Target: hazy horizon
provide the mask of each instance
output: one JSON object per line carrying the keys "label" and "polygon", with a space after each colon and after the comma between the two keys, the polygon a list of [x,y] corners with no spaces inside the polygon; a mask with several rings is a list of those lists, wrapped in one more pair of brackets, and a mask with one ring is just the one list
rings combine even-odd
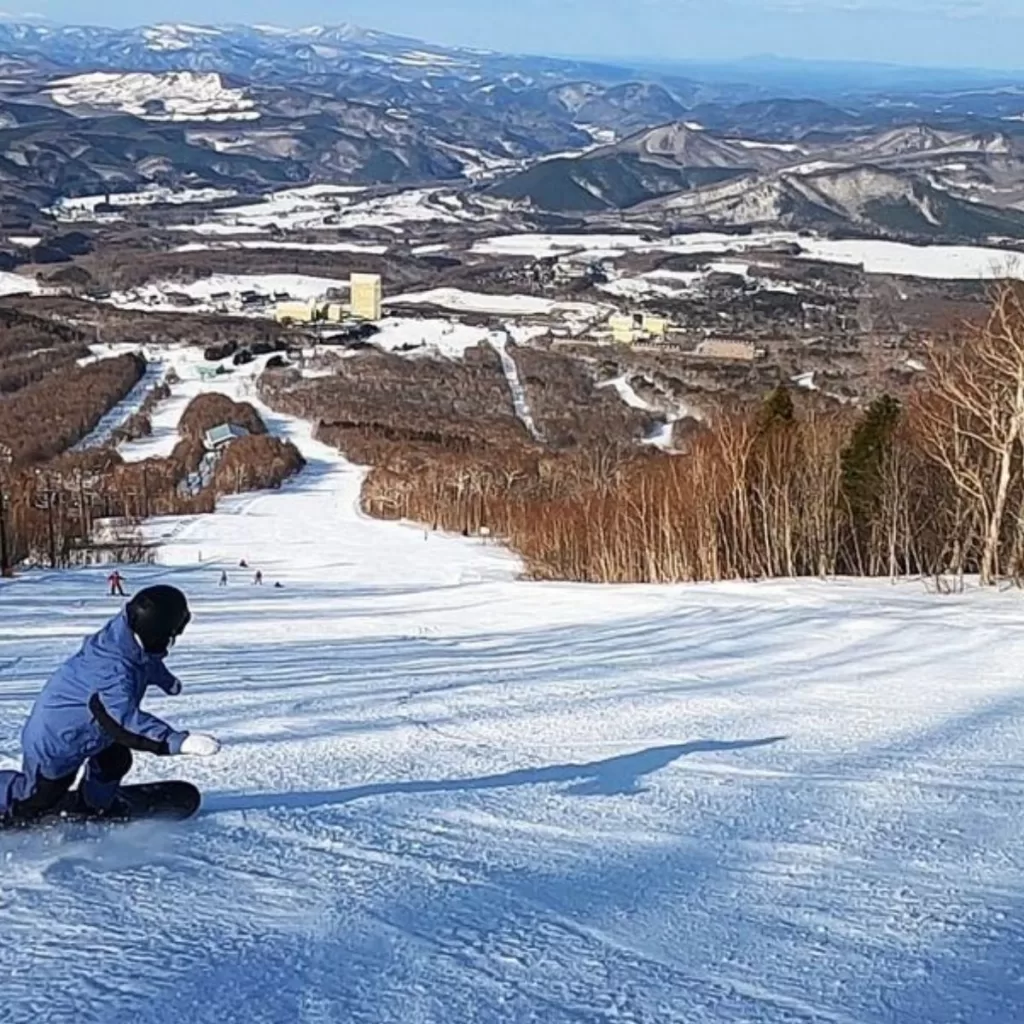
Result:
{"label": "hazy horizon", "polygon": [[720,0],[711,11],[703,0],[576,0],[525,0],[513,5],[480,5],[471,0],[441,0],[427,8],[408,0],[354,0],[340,5],[314,0],[204,0],[150,0],[141,19],[138,6],[125,0],[94,0],[85,14],[79,0],[32,0],[32,14],[6,11],[7,20],[40,17],[59,23],[104,25],[121,28],[164,22],[190,22],[200,24],[272,24],[287,28],[345,23],[442,44],[510,52],[624,63],[714,63],[772,57],[788,60],[884,64],[907,68],[1019,72],[1024,64],[1018,41],[1024,37],[1024,5],[1018,0],[834,0]]}

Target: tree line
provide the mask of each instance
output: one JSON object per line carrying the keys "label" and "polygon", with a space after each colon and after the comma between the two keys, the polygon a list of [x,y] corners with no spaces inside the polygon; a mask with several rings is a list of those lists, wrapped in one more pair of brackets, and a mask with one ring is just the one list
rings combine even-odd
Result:
{"label": "tree line", "polygon": [[1024,577],[1024,285],[1004,283],[995,294],[986,320],[959,326],[933,339],[926,369],[909,395],[900,400],[883,394],[861,410],[779,387],[758,407],[718,412],[681,454],[670,455],[605,441],[557,451],[526,443],[445,447],[442,439],[339,429],[330,425],[344,420],[344,408],[316,408],[323,438],[346,446],[347,455],[372,466],[363,487],[363,507],[375,516],[416,520],[433,528],[497,536],[520,553],[532,577],[600,582],[671,582],[799,576],[979,575],[983,583]]}
{"label": "tree line", "polygon": [[[33,459],[24,455],[32,449],[24,442],[16,449],[24,454],[8,467],[0,466],[0,481],[8,565],[31,562],[60,566],[112,556],[120,561],[143,559],[147,552],[141,544],[96,541],[99,520],[113,520],[132,525],[154,516],[185,515],[213,512],[219,497],[248,490],[276,487],[303,467],[304,460],[293,443],[267,435],[264,423],[250,403],[235,403],[225,396],[204,394],[192,400],[186,409],[179,428],[183,436],[169,457],[127,462],[114,447],[121,440],[146,436],[152,427],[145,411],[132,418],[125,431],[116,432],[109,445],[78,452],[63,451],[52,458]],[[250,434],[232,442],[216,463],[209,481],[198,493],[182,485],[207,454],[202,440],[207,430],[224,422],[244,427]],[[170,392],[160,387],[154,393],[147,412]],[[107,398],[111,407],[124,396],[113,391]]]}

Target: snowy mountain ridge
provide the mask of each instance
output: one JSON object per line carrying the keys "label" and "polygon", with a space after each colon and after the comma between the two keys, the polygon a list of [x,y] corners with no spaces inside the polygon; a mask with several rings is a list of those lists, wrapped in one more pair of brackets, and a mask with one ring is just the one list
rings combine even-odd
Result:
{"label": "snowy mountain ridge", "polygon": [[[366,183],[466,179],[552,152],[579,151],[618,124],[653,123],[661,118],[665,93],[621,86],[632,77],[627,69],[447,47],[344,25],[286,29],[165,23],[128,30],[0,22],[0,124],[10,129],[8,198],[39,208],[62,196],[147,187],[254,188],[319,181]],[[572,81],[588,81],[585,129],[553,91]],[[123,118],[111,132],[106,119],[126,115],[140,119],[137,131]],[[182,126],[182,132],[154,134],[155,121]],[[55,148],[61,168],[59,187],[49,166]]]}
{"label": "snowy mountain ridge", "polygon": [[[750,212],[715,214],[722,184],[736,179],[751,187],[747,206],[778,212],[777,227],[819,226],[823,216],[837,227],[918,237],[940,234],[966,241],[1020,237],[1024,201],[1024,131],[1019,96],[1013,89],[973,94],[970,109],[960,112],[961,96],[898,103],[886,96],[859,97],[839,107],[820,100],[768,96],[757,83],[728,85],[609,64],[513,55],[440,45],[345,24],[288,28],[167,22],[127,30],[0,20],[0,118],[6,179],[3,198],[22,225],[63,196],[159,189],[269,190],[310,183],[391,184],[460,181],[467,189],[484,188],[535,215],[660,215],[656,200],[668,200],[673,211],[696,209],[694,224],[749,224]],[[876,166],[884,172],[872,187],[887,193],[858,204],[856,218],[808,193],[801,167],[827,167],[861,166],[865,182]],[[825,189],[837,196],[850,186],[838,181]],[[707,196],[705,215],[690,200]]]}
{"label": "snowy mountain ridge", "polygon": [[[246,78],[263,75],[285,78],[298,74],[345,71],[367,60],[399,56],[410,51],[429,54],[451,70],[466,74],[482,70],[495,55],[482,51],[440,46],[347,24],[310,26],[298,29],[261,25],[199,25],[184,23],[163,23],[130,29],[9,22],[0,22],[0,50],[24,56],[43,56],[64,66],[88,69],[153,71],[174,70],[207,70],[214,66],[222,72]],[[537,60],[537,68],[580,68],[579,63]],[[520,60],[517,65],[522,71],[528,62]]]}
{"label": "snowy mountain ridge", "polygon": [[921,239],[937,235],[974,240],[991,236],[1024,238],[1024,137],[1009,130],[943,130],[924,124],[832,134],[814,132],[795,141],[725,135],[693,122],[676,122],[638,132],[614,144],[596,147],[576,157],[533,166],[507,175],[491,188],[496,195],[546,210],[593,212],[622,209],[639,218],[667,215],[693,227],[777,227],[861,231]]}

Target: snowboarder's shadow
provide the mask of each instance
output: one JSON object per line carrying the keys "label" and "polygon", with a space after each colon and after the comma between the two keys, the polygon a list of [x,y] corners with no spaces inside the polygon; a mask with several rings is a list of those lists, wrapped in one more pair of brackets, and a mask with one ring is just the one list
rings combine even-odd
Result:
{"label": "snowboarder's shadow", "polygon": [[643,780],[681,758],[693,754],[746,749],[771,745],[785,740],[784,735],[759,739],[730,741],[702,740],[651,748],[588,763],[557,765],[517,770],[483,777],[445,780],[415,780],[375,783],[332,791],[301,791],[272,794],[227,793],[210,795],[204,802],[204,813],[289,807],[306,809],[347,804],[362,799],[380,796],[475,791],[557,783],[569,783],[562,793],[577,796],[615,796],[634,795],[644,792]]}

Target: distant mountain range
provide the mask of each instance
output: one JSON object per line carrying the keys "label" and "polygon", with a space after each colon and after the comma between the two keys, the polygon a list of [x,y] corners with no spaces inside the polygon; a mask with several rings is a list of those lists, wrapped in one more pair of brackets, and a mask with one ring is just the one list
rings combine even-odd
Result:
{"label": "distant mountain range", "polygon": [[[680,226],[744,228],[762,226],[875,233],[916,237],[1024,237],[1024,124],[997,131],[951,131],[916,125],[884,130],[859,128],[837,110],[831,119],[815,104],[806,134],[793,142],[794,132],[776,132],[787,141],[731,137],[712,133],[693,121],[652,128],[577,157],[540,162],[491,186],[492,194],[549,210],[591,214],[619,210],[644,219],[655,217]],[[748,107],[754,121],[763,126],[764,120]],[[821,126],[826,118],[834,123],[831,132]]]}
{"label": "distant mountain range", "polygon": [[244,193],[306,182],[373,183],[458,182],[539,210],[580,217],[659,218],[669,223],[733,225],[773,224],[958,237],[1020,236],[1019,216],[1024,207],[1024,83],[1001,81],[968,89],[959,77],[942,93],[933,74],[921,78],[927,92],[816,96],[773,95],[758,80],[732,82],[596,63],[519,56],[440,46],[349,26],[286,30],[269,27],[162,25],[126,30],[0,21],[0,212],[8,222],[30,219],[60,196],[129,191],[147,185],[232,188]]}
{"label": "distant mountain range", "polygon": [[551,152],[587,147],[601,131],[626,132],[682,114],[687,104],[716,94],[680,79],[656,83],[631,81],[626,69],[445,48],[346,26],[292,32],[270,28],[164,25],[123,31],[0,22],[0,184],[8,185],[7,201],[132,188],[151,180],[168,185],[237,185],[252,189],[293,181],[413,182],[467,178]]}

